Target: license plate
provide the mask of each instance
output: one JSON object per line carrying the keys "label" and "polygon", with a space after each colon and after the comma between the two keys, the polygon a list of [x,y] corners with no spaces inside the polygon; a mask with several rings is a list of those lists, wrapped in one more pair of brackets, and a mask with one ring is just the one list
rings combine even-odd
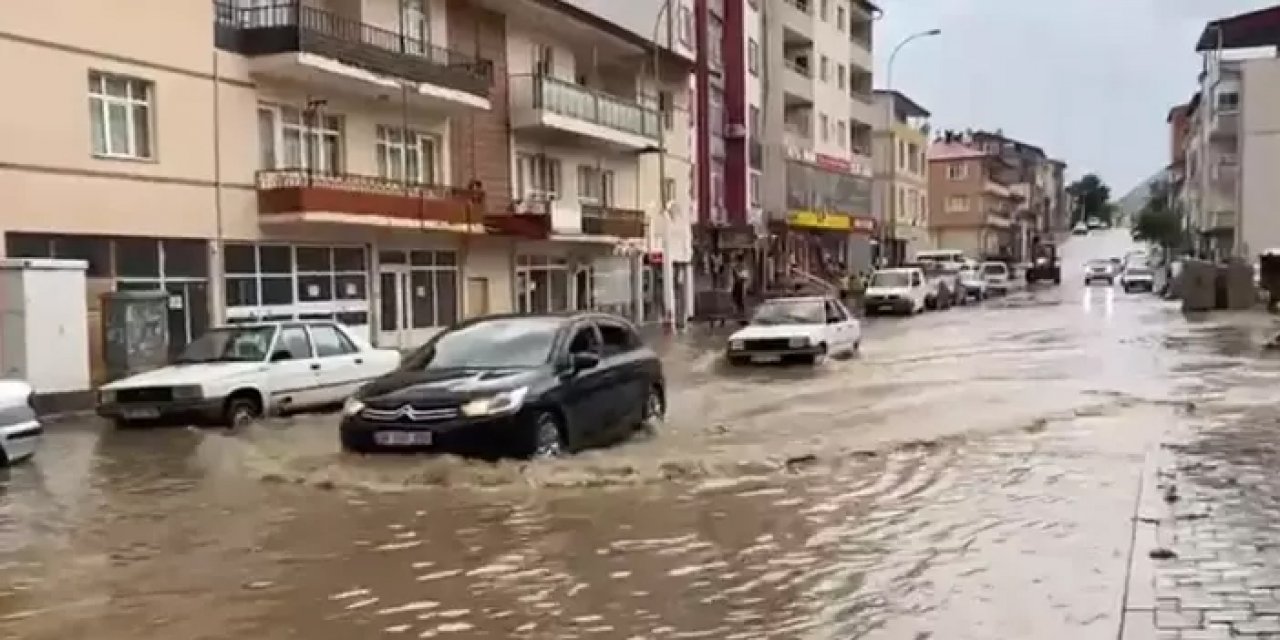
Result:
{"label": "license plate", "polygon": [[383,431],[375,433],[375,442],[380,445],[387,446],[419,446],[430,445],[432,442],[432,433],[428,431]]}
{"label": "license plate", "polygon": [[751,361],[755,363],[771,363],[780,362],[781,357],[777,355],[755,355],[757,356],[752,356]]}
{"label": "license plate", "polygon": [[894,305],[890,304],[882,304],[877,307],[877,309],[882,310],[892,310]]}
{"label": "license plate", "polygon": [[122,410],[123,417],[127,419],[155,419],[160,417],[160,413],[159,408],[149,407],[143,408],[127,408]]}

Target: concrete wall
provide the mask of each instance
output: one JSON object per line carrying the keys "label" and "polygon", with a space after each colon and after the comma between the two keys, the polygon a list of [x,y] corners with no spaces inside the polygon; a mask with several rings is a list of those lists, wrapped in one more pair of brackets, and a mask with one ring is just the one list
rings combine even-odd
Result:
{"label": "concrete wall", "polygon": [[1239,232],[1244,256],[1252,258],[1264,250],[1280,247],[1280,216],[1277,212],[1277,205],[1280,201],[1280,180],[1275,179],[1280,169],[1280,112],[1280,60],[1272,59],[1249,60],[1242,65],[1241,118],[1239,129],[1241,174],[1240,179],[1241,211]]}

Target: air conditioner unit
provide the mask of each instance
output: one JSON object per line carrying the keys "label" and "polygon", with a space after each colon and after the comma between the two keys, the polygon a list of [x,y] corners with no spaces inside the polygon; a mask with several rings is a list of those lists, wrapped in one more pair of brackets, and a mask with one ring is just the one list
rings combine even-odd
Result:
{"label": "air conditioner unit", "polygon": [[747,127],[742,124],[730,124],[725,127],[725,137],[729,139],[741,139],[746,137],[747,133]]}

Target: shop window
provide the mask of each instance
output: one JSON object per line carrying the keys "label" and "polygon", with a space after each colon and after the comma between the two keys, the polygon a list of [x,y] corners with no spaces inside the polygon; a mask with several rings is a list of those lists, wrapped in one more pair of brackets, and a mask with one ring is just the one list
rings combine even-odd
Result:
{"label": "shop window", "polygon": [[297,278],[297,298],[299,302],[320,302],[333,300],[333,277],[332,273],[316,274],[300,274]]}
{"label": "shop window", "polygon": [[116,276],[124,278],[159,278],[161,273],[159,242],[153,239],[137,238],[119,238],[115,240],[116,246]]}
{"label": "shop window", "polygon": [[365,251],[360,248],[346,248],[341,247],[333,249],[333,254],[334,270],[338,272],[364,272],[367,267],[365,260]]}
{"label": "shop window", "polygon": [[341,300],[362,300],[367,299],[367,280],[365,274],[361,273],[359,274],[340,274],[335,276],[335,298]]}
{"label": "shop window", "polygon": [[256,247],[249,245],[225,245],[223,249],[223,261],[225,274],[257,274],[257,256]]}
{"label": "shop window", "polygon": [[262,276],[261,281],[261,305],[287,305],[293,303],[293,276],[277,277]]}
{"label": "shop window", "polygon": [[329,272],[333,269],[332,260],[332,251],[326,247],[297,247],[295,251],[297,268],[298,272]]}
{"label": "shop window", "polygon": [[166,278],[193,278],[202,279],[208,276],[208,246],[206,242],[201,240],[163,240],[162,245],[164,262],[163,267],[163,272]]}
{"label": "shop window", "polygon": [[259,271],[263,274],[293,274],[293,257],[291,247],[278,245],[265,245],[259,247]]}

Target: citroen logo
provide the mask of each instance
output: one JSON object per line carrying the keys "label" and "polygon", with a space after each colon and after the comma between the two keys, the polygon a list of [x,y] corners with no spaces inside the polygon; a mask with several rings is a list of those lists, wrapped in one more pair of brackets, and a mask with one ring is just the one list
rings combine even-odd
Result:
{"label": "citroen logo", "polygon": [[400,407],[395,413],[398,418],[405,418],[409,420],[417,420],[418,416],[417,411],[410,405],[407,404]]}

